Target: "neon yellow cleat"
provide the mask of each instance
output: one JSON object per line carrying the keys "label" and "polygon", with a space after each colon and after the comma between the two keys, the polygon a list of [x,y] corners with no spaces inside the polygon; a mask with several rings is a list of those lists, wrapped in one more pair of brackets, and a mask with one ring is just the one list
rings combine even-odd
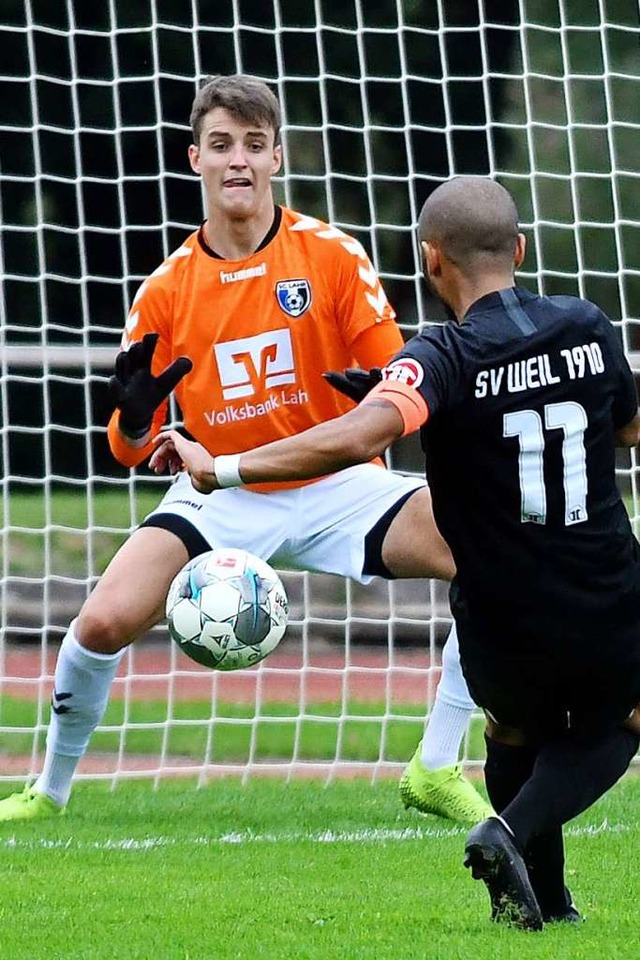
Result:
{"label": "neon yellow cleat", "polygon": [[33,787],[27,787],[20,793],[14,793],[0,801],[0,822],[33,820],[50,818],[65,815],[66,807],[57,804],[45,794],[37,792]]}
{"label": "neon yellow cleat", "polygon": [[438,815],[465,826],[474,826],[490,817],[495,817],[495,813],[488,803],[462,774],[462,764],[458,764],[433,771],[427,770],[421,763],[420,745],[403,773],[399,783],[399,792],[405,808],[413,807],[423,813]]}

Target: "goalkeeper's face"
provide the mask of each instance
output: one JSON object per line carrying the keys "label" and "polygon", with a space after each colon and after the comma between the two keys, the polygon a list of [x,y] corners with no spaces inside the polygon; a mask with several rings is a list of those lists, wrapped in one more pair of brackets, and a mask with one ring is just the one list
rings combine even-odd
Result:
{"label": "goalkeeper's face", "polygon": [[259,123],[247,125],[236,118],[224,108],[216,107],[204,116],[199,144],[189,147],[189,158],[192,169],[202,177],[210,216],[226,216],[236,219],[247,219],[260,213],[265,207],[273,204],[271,179],[281,167],[281,147],[275,145],[275,132],[272,127]]}

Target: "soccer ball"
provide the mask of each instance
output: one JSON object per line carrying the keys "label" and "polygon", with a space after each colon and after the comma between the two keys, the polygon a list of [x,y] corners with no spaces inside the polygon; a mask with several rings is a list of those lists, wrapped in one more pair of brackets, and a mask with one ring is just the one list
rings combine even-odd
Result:
{"label": "soccer ball", "polygon": [[188,562],[174,578],[167,595],[166,613],[170,635],[184,653],[197,662],[215,670],[228,671],[249,667],[259,662],[275,649],[285,633],[288,616],[287,598],[281,580],[269,564],[245,550],[233,548],[217,548],[203,554]]}

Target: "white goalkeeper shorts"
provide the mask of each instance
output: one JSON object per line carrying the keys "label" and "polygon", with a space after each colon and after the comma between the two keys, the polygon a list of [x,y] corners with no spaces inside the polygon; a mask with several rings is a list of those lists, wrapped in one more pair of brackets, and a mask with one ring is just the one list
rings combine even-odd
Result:
{"label": "white goalkeeper shorts", "polygon": [[400,476],[380,466],[364,464],[351,467],[313,483],[297,488],[258,493],[243,487],[221,489],[210,494],[201,494],[194,489],[187,474],[179,475],[155,510],[146,519],[180,517],[187,521],[211,547],[241,547],[283,569],[305,570],[340,575],[364,583],[370,582],[374,577],[363,573],[365,536],[394,504],[426,485],[424,480]]}

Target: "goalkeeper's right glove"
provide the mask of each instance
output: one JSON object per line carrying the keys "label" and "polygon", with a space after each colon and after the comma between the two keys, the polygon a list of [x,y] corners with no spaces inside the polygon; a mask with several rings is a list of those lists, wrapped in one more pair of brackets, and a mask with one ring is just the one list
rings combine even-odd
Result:
{"label": "goalkeeper's right glove", "polygon": [[159,336],[157,333],[147,333],[141,341],[133,343],[128,349],[120,352],[115,359],[115,372],[108,382],[110,395],[115,407],[119,408],[119,429],[132,440],[141,439],[149,430],[156,410],[162,401],[168,396],[185,374],[191,370],[193,365],[190,359],[184,356],[179,357],[156,378],[151,372],[151,362]]}
{"label": "goalkeeper's right glove", "polygon": [[380,367],[373,367],[369,370],[354,367],[345,369],[343,373],[332,371],[325,372],[323,376],[332,387],[358,403],[369,393],[372,388],[382,380],[382,372]]}

